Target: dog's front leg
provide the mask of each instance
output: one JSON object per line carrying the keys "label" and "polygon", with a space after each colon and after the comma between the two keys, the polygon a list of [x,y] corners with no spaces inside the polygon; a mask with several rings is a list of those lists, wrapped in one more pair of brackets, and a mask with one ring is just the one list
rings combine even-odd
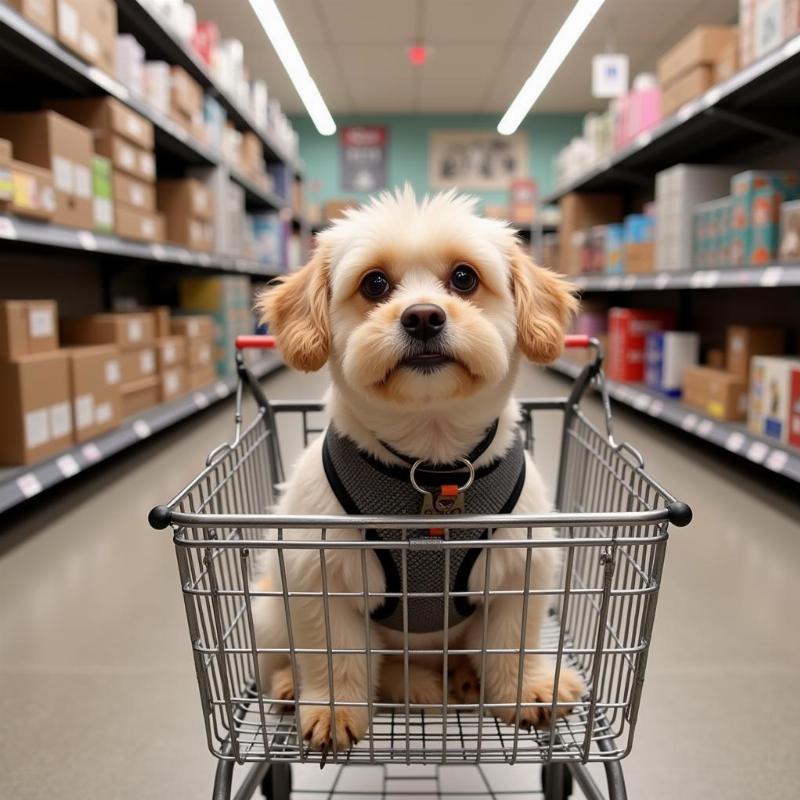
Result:
{"label": "dog's front leg", "polygon": [[[352,599],[331,597],[323,601],[313,598],[299,598],[292,604],[296,647],[321,649],[321,654],[297,653],[300,684],[300,718],[303,737],[316,749],[331,748],[343,753],[366,735],[369,721],[367,704],[370,686],[375,692],[381,657],[372,651],[370,655],[371,677],[368,671],[366,628],[363,613],[354,607]],[[374,632],[370,631],[370,650],[381,647]],[[336,654],[336,650],[354,650],[358,652]],[[330,703],[331,695],[336,706],[332,712]],[[331,670],[327,652],[334,651],[330,658]],[[354,702],[361,705],[340,705]]]}
{"label": "dog's front leg", "polygon": [[[529,594],[526,602],[525,595],[499,595],[491,597],[486,608],[479,609],[469,627],[466,636],[469,648],[489,650],[485,656],[475,655],[471,657],[476,670],[484,685],[484,699],[487,710],[511,725],[516,721],[518,686],[520,704],[539,703],[548,705],[520,707],[519,724],[524,727],[548,724],[555,686],[555,663],[549,655],[524,654],[520,676],[520,648],[534,649],[538,646],[541,627],[551,600],[547,595]],[[558,702],[568,704],[576,703],[584,693],[584,684],[578,673],[562,661],[558,686]],[[490,588],[520,589],[523,584],[523,576],[517,569],[503,570],[503,580]],[[539,588],[550,580],[537,581],[537,572],[550,573],[546,552],[540,551],[533,564],[531,587]],[[571,705],[557,707],[557,717],[568,713]],[[483,639],[483,614],[488,614],[485,643]],[[492,650],[516,650],[508,653],[491,653]],[[473,574],[481,574],[481,565],[477,564]],[[537,558],[546,562],[536,565]],[[522,616],[526,616],[524,632]]]}

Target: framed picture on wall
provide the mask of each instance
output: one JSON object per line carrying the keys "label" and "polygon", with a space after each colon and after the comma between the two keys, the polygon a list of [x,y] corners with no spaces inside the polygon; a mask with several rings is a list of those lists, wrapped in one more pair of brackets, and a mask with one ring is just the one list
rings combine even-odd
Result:
{"label": "framed picture on wall", "polygon": [[440,189],[453,188],[483,190],[506,190],[512,180],[528,177],[528,135],[523,133],[504,136],[492,131],[451,130],[431,131],[429,145],[429,183],[432,188]]}

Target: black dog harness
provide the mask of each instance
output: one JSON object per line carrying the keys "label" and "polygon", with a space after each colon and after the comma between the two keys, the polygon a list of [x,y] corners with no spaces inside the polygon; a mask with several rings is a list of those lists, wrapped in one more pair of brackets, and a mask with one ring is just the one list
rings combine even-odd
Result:
{"label": "black dog harness", "polygon": [[[419,515],[422,496],[410,481],[413,460],[386,447],[409,466],[384,464],[363,451],[349,438],[341,435],[329,424],[323,444],[322,459],[327,481],[346,513],[358,515]],[[515,507],[525,481],[524,448],[520,434],[516,430],[512,445],[503,456],[486,465],[474,470],[474,481],[463,497],[464,513],[486,515],[510,513]],[[409,632],[441,631],[444,626],[444,598],[445,550],[411,549],[406,552],[408,627]],[[447,465],[434,469],[422,463],[414,470],[416,482],[421,487],[439,492],[444,487],[464,484],[466,474],[461,464]],[[467,592],[470,574],[481,548],[450,549],[450,592]],[[400,550],[376,548],[375,552],[383,569],[387,593],[401,593],[402,562]],[[389,628],[403,631],[403,608],[399,597],[387,597],[385,603],[372,613],[373,620]],[[453,626],[470,616],[476,608],[468,598],[450,596],[448,625]],[[401,541],[407,538],[407,531],[390,529],[365,530],[366,539],[372,541]],[[470,541],[488,538],[490,531],[485,528],[448,530],[446,538]],[[473,462],[489,447],[497,427],[495,423],[477,448],[470,453],[467,461]],[[414,529],[415,538],[441,538],[442,531],[433,529],[427,537],[425,531]]]}

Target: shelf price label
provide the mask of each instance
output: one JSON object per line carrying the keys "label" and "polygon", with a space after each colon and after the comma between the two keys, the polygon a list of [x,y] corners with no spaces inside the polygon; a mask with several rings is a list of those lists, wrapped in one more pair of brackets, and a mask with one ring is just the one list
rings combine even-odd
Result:
{"label": "shelf price label", "polygon": [[43,488],[38,478],[32,473],[27,473],[17,478],[16,483],[18,488],[25,498],[30,498],[41,492]]}

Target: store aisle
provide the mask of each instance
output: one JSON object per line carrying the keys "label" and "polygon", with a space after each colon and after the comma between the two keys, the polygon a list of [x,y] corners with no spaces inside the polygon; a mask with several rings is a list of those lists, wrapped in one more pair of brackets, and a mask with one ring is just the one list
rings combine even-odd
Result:
{"label": "store aisle", "polygon": [[[209,797],[214,763],[206,750],[170,537],[147,529],[146,511],[189,480],[199,469],[206,451],[230,435],[233,407],[225,405],[143,446],[66,491],[9,520],[0,543],[0,798],[27,798],[165,800]],[[800,509],[783,496],[673,435],[620,410],[617,434],[640,446],[654,475],[695,508],[695,525],[675,533],[670,545],[636,744],[626,767],[630,797],[636,800],[692,800],[696,798],[793,798],[800,795],[800,776],[790,770],[800,745],[800,705],[794,685],[800,669],[800,642],[795,632],[800,592],[795,576],[800,568]],[[272,397],[319,397],[325,376],[299,377],[283,371],[266,384]],[[529,367],[520,378],[519,394],[562,394],[567,382]],[[538,427],[538,460],[545,473],[554,469],[555,426],[544,420]],[[489,772],[496,783],[518,788],[525,768],[495,768]],[[334,771],[312,767],[299,774],[296,783],[329,781]],[[347,781],[369,790],[379,776],[364,769]]]}

